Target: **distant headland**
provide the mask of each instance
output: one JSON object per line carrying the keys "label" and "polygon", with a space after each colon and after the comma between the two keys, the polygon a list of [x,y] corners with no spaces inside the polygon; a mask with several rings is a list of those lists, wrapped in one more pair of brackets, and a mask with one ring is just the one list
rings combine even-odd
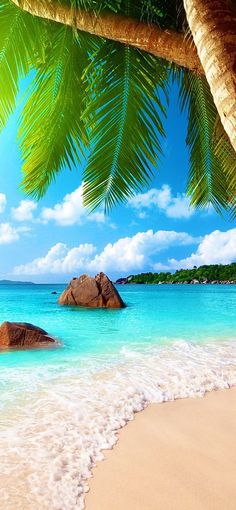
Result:
{"label": "distant headland", "polygon": [[18,285],[16,284],[23,285],[36,285],[32,282],[24,281],[5,280],[0,280],[0,285]]}
{"label": "distant headland", "polygon": [[227,265],[216,264],[214,265],[205,265],[198,267],[194,266],[193,269],[184,269],[176,270],[175,273],[167,272],[154,273],[152,272],[143,273],[122,278],[120,278],[114,283],[119,284],[236,284],[236,263],[232,263]]}

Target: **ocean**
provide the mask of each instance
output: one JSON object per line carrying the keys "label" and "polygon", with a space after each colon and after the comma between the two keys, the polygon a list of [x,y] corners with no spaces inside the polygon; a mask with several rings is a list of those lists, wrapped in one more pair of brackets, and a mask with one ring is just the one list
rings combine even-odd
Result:
{"label": "ocean", "polygon": [[236,285],[135,285],[119,286],[119,291],[128,308],[120,310],[88,309],[58,306],[57,300],[65,285],[0,285],[0,320],[30,322],[45,329],[59,341],[59,347],[42,350],[0,352],[0,388],[1,392],[0,449],[1,464],[0,491],[1,509],[10,510],[82,510],[92,468],[103,456],[102,450],[113,446],[117,440],[117,430],[133,418],[135,412],[140,411],[152,402],[160,402],[188,397],[201,397],[208,391],[236,385]]}

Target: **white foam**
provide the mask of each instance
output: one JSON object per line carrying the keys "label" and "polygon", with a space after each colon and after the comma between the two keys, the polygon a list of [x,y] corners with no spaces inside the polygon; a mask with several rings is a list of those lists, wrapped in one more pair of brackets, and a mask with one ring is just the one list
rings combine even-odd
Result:
{"label": "white foam", "polygon": [[33,372],[31,368],[17,369],[5,369],[1,370],[2,402],[0,437],[1,475],[0,480],[0,497],[4,510],[39,510],[81,510],[84,506],[84,495],[87,489],[87,481],[91,474],[91,470],[95,463],[102,458],[102,450],[113,446],[117,439],[117,430],[134,417],[134,412],[141,411],[149,402],[161,402],[178,398],[202,396],[208,391],[226,388],[236,384],[236,341],[192,345],[182,341],[160,347],[150,347],[142,350],[122,348],[119,356],[115,357],[85,360],[81,363],[42,367]]}

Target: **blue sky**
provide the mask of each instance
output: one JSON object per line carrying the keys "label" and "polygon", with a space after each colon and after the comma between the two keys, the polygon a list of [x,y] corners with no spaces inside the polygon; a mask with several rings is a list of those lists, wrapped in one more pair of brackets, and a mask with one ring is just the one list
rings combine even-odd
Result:
{"label": "blue sky", "polygon": [[164,154],[155,178],[148,188],[125,205],[118,206],[106,218],[101,210],[89,216],[83,207],[81,196],[81,183],[82,167],[74,168],[72,172],[64,170],[42,200],[37,203],[22,193],[19,188],[21,177],[21,163],[20,154],[16,140],[18,111],[10,120],[7,127],[0,136],[0,159],[1,163],[0,184],[0,278],[22,279],[38,282],[66,282],[73,276],[85,272],[93,274],[103,269],[111,278],[143,271],[173,269],[208,263],[228,263],[236,259],[236,224],[226,217],[222,218],[212,210],[196,211],[189,209],[188,201],[184,195],[186,185],[188,165],[188,153],[185,145],[186,127],[186,118],[179,114],[175,88],[171,96],[171,104],[166,124],[167,138],[164,144]]}

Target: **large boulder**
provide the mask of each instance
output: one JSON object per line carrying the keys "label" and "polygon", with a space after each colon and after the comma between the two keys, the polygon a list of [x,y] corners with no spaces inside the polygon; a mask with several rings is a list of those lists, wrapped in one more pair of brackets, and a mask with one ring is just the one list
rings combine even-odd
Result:
{"label": "large boulder", "polygon": [[110,308],[124,308],[125,305],[118,292],[107,276],[101,272],[93,278],[85,274],[80,276],[79,278],[73,278],[65,290],[61,295],[58,301],[59,304],[66,305],[74,305],[97,308],[97,307]]}
{"label": "large boulder", "polygon": [[56,342],[54,339],[48,336],[47,332],[42,329],[31,324],[27,323],[10,322],[6,321],[0,327],[0,349],[23,348],[46,347]]}

